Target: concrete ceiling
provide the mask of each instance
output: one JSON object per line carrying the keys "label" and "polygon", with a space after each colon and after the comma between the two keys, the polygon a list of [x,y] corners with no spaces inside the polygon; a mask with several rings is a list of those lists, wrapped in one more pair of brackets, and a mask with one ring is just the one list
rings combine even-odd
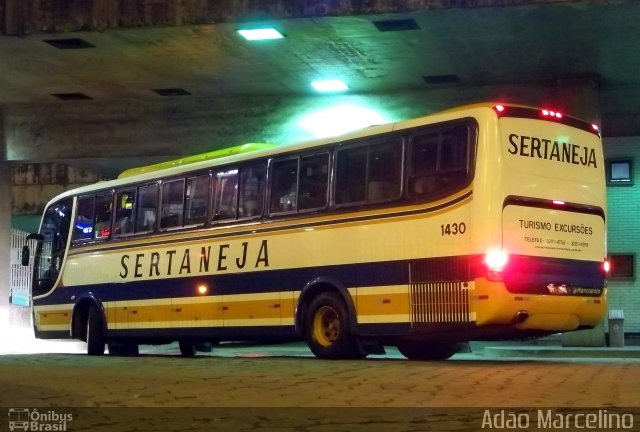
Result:
{"label": "concrete ceiling", "polygon": [[[640,135],[640,1],[592,2],[585,1],[474,8],[446,8],[393,13],[270,19],[259,23],[275,25],[287,37],[279,40],[248,42],[235,32],[249,22],[133,28],[110,28],[99,31],[52,32],[0,37],[0,106],[4,110],[8,160],[30,160],[74,157],[73,146],[64,151],[64,136],[77,145],[87,133],[98,135],[100,129],[129,128],[153,129],[165,120],[167,110],[185,111],[180,127],[194,129],[223,115],[229,103],[237,113],[263,107],[260,122],[246,122],[244,132],[232,131],[219,139],[218,147],[249,139],[274,138],[276,125],[297,108],[317,96],[309,84],[314,79],[339,78],[348,83],[350,96],[394,99],[394,95],[409,96],[411,109],[399,110],[396,116],[420,114],[455,104],[490,98],[545,103],[538,88],[559,88],[565,83],[588,82],[596,86],[595,99],[600,109],[581,109],[575,103],[570,107],[584,116],[599,116],[608,135]],[[126,140],[112,132],[104,140],[118,138],[124,143],[120,148],[103,145],[104,157],[124,158],[137,139],[141,149],[132,153],[139,160],[122,160],[118,168],[138,163],[146,156],[160,158],[206,150],[199,139],[184,139],[182,145],[157,149],[143,144],[154,135],[128,133]],[[80,39],[92,45],[85,49],[58,49],[45,41],[71,38]],[[375,24],[380,22],[411,27],[398,31],[380,31]],[[92,99],[63,101],[52,95],[80,93]],[[184,89],[187,95],[160,96],[153,89]],[[138,120],[127,123],[127,112],[144,112],[155,120],[138,113]],[[212,109],[209,119],[198,119],[192,114]],[[95,150],[75,156],[101,158]],[[66,130],[55,134],[56,123],[65,122]],[[51,146],[60,146],[60,153],[44,151]],[[562,104],[555,92],[553,102]]]}

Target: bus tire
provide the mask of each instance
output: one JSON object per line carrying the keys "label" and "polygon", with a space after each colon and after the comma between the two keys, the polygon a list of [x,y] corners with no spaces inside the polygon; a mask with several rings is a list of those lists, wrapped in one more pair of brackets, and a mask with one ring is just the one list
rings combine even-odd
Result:
{"label": "bus tire", "polygon": [[451,344],[420,341],[406,341],[398,344],[398,349],[403,356],[410,360],[445,360],[457,353],[455,345]]}
{"label": "bus tire", "polygon": [[350,359],[361,358],[365,356],[360,348],[356,337],[350,334],[349,325],[349,315],[345,304],[337,293],[325,292],[320,294],[311,301],[305,318],[305,339],[310,349],[317,358],[326,359]]}
{"label": "bus tire", "polygon": [[90,304],[87,320],[86,338],[87,344],[87,355],[103,355],[105,351],[105,337],[103,332],[101,315],[100,312],[95,304]]}
{"label": "bus tire", "polygon": [[195,356],[196,352],[196,348],[194,343],[188,340],[179,340],[179,347],[181,355],[187,357]]}

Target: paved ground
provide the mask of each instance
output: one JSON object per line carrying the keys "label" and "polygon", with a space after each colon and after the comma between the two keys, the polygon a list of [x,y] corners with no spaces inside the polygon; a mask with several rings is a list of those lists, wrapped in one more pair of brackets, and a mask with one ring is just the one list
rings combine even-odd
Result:
{"label": "paved ground", "polygon": [[489,413],[499,415],[501,409],[518,409],[535,421],[537,409],[578,409],[635,412],[634,430],[640,429],[640,413],[630,409],[640,405],[640,358],[519,358],[482,356],[482,352],[459,354],[445,362],[413,362],[405,360],[393,348],[384,356],[377,356],[361,361],[323,361],[312,358],[307,348],[302,344],[267,346],[225,345],[214,349],[213,353],[190,358],[180,358],[176,345],[143,350],[140,357],[91,357],[78,353],[83,344],[62,343],[51,346],[70,353],[44,354],[16,354],[0,356],[0,406],[8,408],[23,407],[40,407],[40,413],[52,410],[76,415],[66,430],[307,430],[311,431],[432,430],[480,430],[485,420],[485,407],[494,407]]}

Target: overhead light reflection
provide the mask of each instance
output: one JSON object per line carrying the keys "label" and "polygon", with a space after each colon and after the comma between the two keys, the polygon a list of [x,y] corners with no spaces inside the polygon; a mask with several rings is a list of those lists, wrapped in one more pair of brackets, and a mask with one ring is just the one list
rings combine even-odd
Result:
{"label": "overhead light reflection", "polygon": [[306,115],[299,121],[299,126],[305,131],[310,133],[316,138],[323,138],[342,134],[374,125],[389,123],[380,112],[357,105],[349,104],[333,106],[332,107],[313,112]]}

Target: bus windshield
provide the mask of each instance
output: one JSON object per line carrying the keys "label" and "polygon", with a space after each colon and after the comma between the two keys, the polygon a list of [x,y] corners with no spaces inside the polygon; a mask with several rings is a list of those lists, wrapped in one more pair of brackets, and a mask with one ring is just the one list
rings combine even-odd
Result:
{"label": "bus windshield", "polygon": [[69,198],[50,205],[44,213],[41,226],[39,232],[42,236],[44,240],[38,242],[36,249],[35,256],[33,294],[35,296],[44,294],[51,290],[55,283],[61,270],[68,238],[71,218],[72,204],[72,199]]}

